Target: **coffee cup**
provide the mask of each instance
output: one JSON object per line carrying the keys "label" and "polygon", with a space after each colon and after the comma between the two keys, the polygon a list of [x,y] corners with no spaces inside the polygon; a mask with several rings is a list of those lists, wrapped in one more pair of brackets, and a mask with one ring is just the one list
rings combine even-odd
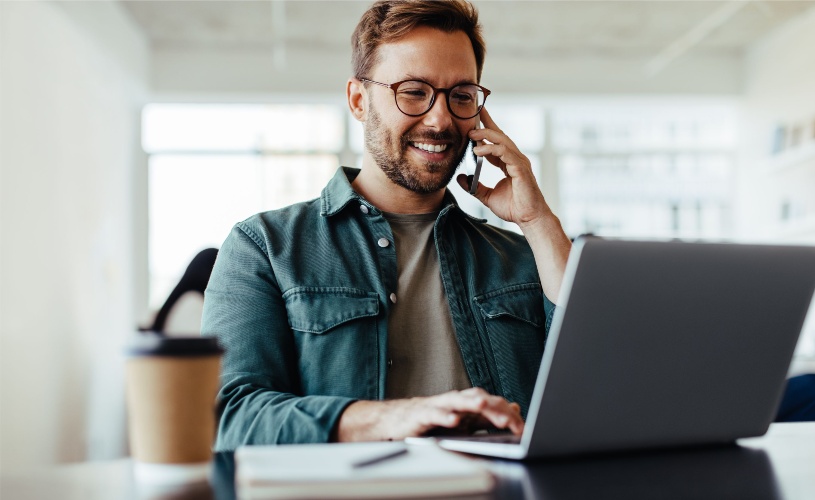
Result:
{"label": "coffee cup", "polygon": [[219,382],[220,364],[223,351],[214,338],[200,337],[167,337],[154,334],[143,334],[129,346],[126,365],[127,397],[131,454],[135,462],[137,476],[172,481],[189,481],[206,478],[209,472],[216,426],[215,405]]}

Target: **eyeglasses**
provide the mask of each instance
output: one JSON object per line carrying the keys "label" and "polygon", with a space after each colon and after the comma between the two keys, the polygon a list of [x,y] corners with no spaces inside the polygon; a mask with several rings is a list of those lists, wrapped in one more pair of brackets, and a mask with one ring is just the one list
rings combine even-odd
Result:
{"label": "eyeglasses", "polygon": [[409,80],[388,84],[360,78],[360,81],[374,84],[389,88],[393,91],[397,108],[406,115],[414,117],[420,116],[428,112],[433,106],[438,93],[443,92],[446,96],[447,107],[451,114],[460,119],[470,119],[479,114],[484,105],[486,99],[491,91],[479,85],[473,84],[462,84],[449,88],[437,88],[423,81],[417,80]]}

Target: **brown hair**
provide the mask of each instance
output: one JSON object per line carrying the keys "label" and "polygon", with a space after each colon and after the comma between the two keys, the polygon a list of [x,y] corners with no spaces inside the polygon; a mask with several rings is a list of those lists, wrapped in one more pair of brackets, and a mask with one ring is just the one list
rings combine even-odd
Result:
{"label": "brown hair", "polygon": [[480,82],[486,50],[476,8],[466,0],[378,0],[362,16],[352,36],[352,68],[356,77],[369,77],[369,73],[377,61],[377,49],[381,44],[395,41],[417,27],[423,26],[435,28],[446,32],[463,31],[470,40],[474,51],[477,67],[477,77]]}

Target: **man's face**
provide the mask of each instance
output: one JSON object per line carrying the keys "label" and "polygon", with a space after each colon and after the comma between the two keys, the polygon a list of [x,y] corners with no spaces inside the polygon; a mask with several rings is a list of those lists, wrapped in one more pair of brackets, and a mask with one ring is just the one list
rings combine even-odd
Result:
{"label": "man's face", "polygon": [[[445,94],[438,94],[431,110],[419,117],[411,117],[404,114],[396,107],[393,90],[372,84],[367,84],[368,102],[367,118],[364,125],[366,149],[378,166],[392,182],[408,190],[422,194],[432,193],[444,188],[451,180],[466,151],[468,143],[467,132],[476,126],[477,117],[463,120],[450,115]],[[423,80],[438,88],[450,88],[461,83],[476,83],[477,68],[471,42],[464,32],[447,33],[436,29],[420,27],[395,42],[381,45],[378,50],[379,63],[375,66],[371,75],[362,75],[379,82],[392,83],[409,79]]]}

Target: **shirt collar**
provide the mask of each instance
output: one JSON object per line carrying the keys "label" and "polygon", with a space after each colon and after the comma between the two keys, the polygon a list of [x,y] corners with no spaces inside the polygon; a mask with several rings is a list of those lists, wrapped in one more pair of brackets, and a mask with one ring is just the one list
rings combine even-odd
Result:
{"label": "shirt collar", "polygon": [[[361,170],[357,168],[347,167],[340,167],[333,177],[322,191],[321,196],[321,216],[327,217],[335,215],[344,209],[350,202],[355,201],[366,205],[369,209],[378,212],[382,212],[353,190],[351,184]],[[486,220],[473,217],[461,210],[455,198],[449,189],[445,189],[443,200],[440,210],[440,214],[444,214],[453,208],[470,219],[486,222]]]}
{"label": "shirt collar", "polygon": [[[352,188],[351,183],[360,172],[360,169],[348,167],[340,167],[321,193],[321,216],[332,216],[339,212],[352,201],[357,200],[362,201],[362,197],[357,194]],[[370,203],[364,202],[371,207]]]}

